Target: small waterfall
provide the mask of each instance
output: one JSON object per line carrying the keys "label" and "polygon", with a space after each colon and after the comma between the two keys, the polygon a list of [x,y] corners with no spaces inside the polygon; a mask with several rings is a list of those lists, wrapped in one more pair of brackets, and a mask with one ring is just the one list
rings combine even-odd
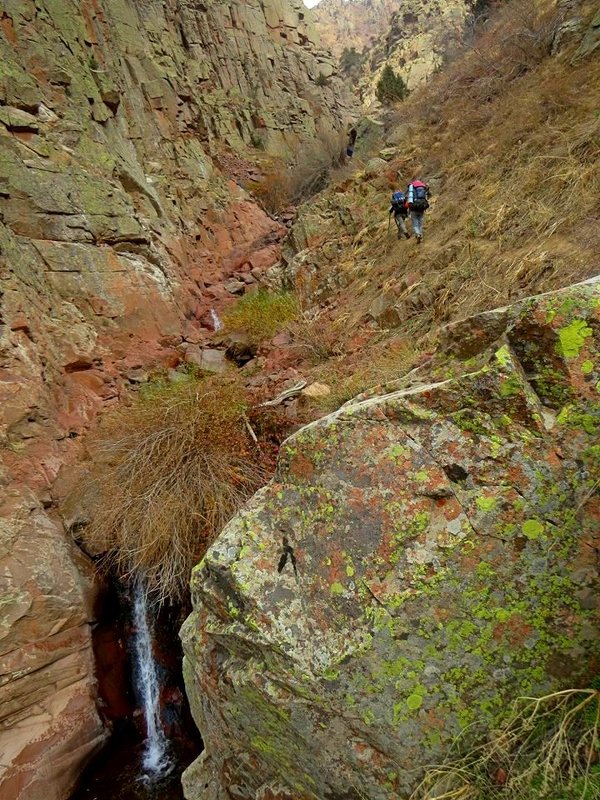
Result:
{"label": "small waterfall", "polygon": [[217,314],[217,313],[214,309],[210,309],[210,313],[213,326],[215,332],[219,331],[223,326],[223,325]]}
{"label": "small waterfall", "polygon": [[152,649],[151,626],[149,622],[146,593],[142,581],[138,579],[134,585],[134,597],[133,620],[135,628],[134,647],[136,682],[136,689],[142,702],[146,727],[146,738],[142,764],[145,773],[150,778],[166,774],[172,766],[168,756],[168,744],[162,728],[160,717],[160,688],[157,671]]}

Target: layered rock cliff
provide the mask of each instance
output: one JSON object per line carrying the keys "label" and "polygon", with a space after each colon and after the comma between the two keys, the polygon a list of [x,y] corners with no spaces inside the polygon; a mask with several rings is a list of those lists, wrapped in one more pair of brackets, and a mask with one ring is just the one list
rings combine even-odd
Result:
{"label": "layered rock cliff", "polygon": [[387,33],[392,15],[398,10],[399,0],[322,0],[313,10],[313,17],[322,42],[339,58],[345,48],[355,48],[358,53],[373,46],[381,36]]}
{"label": "layered rock cliff", "polygon": [[[101,410],[116,403],[124,387],[142,380],[147,369],[178,364],[188,342],[200,342],[211,326],[209,312],[227,297],[224,280],[265,268],[276,260],[282,229],[216,167],[212,157],[233,151],[244,154],[257,140],[269,156],[289,157],[300,142],[342,125],[345,111],[333,77],[325,87],[314,83],[320,74],[333,74],[332,58],[320,49],[299,1],[214,2],[101,0],[80,3],[51,0],[8,0],[0,3],[0,392],[1,480],[0,567],[3,612],[0,639],[0,794],[15,800],[62,799],[69,790],[85,757],[103,740],[104,731],[96,710],[90,632],[93,592],[89,569],[55,512],[65,487],[77,480],[77,469],[67,470],[79,457],[81,437]],[[68,527],[79,523],[76,515],[66,520]]]}
{"label": "layered rock cliff", "polygon": [[471,0],[434,0],[425,2],[407,3],[391,16],[388,29],[371,49],[359,88],[362,101],[367,105],[375,99],[376,86],[385,65],[389,64],[404,80],[409,89],[413,89],[427,80],[443,63],[449,53],[463,38],[466,25],[471,16],[471,10],[476,3]]}
{"label": "layered rock cliff", "polygon": [[374,101],[376,85],[387,62],[402,76],[409,89],[413,89],[424,81],[441,66],[449,51],[461,40],[475,4],[474,0],[438,0],[410,2],[402,0],[324,0],[314,10],[315,24],[322,38],[339,58],[345,49],[354,47],[361,56],[360,81],[352,80],[366,106]]}
{"label": "layered rock cliff", "polygon": [[452,740],[463,731],[463,744],[490,731],[515,697],[583,685],[596,675],[600,658],[597,547],[600,528],[597,499],[600,410],[600,279],[473,317],[442,330],[434,360],[378,391],[370,392],[296,433],[283,447],[276,476],[227,527],[193,574],[194,612],[183,627],[187,689],[207,750],[183,775],[187,800],[350,798],[389,800],[409,797],[427,764],[439,764]]}

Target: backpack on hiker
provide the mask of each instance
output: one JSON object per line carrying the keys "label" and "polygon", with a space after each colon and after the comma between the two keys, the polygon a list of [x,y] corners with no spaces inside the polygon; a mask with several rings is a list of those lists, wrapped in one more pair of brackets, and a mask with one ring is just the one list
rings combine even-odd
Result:
{"label": "backpack on hiker", "polygon": [[422,185],[416,186],[412,185],[412,199],[409,203],[410,211],[423,212],[429,207],[428,199],[428,190],[426,186]]}
{"label": "backpack on hiker", "polygon": [[406,207],[406,196],[404,192],[398,191],[394,191],[392,195],[391,202],[391,211],[393,211],[394,215],[399,215],[405,217],[408,215],[408,211]]}

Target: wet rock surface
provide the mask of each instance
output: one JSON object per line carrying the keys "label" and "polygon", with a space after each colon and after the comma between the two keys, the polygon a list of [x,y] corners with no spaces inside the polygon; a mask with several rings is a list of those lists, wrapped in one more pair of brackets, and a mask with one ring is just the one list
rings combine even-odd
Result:
{"label": "wet rock surface", "polygon": [[293,435],[282,447],[276,476],[225,529],[192,576],[194,611],[183,627],[186,687],[207,750],[183,775],[187,799],[367,797],[376,800],[408,797],[426,764],[438,763],[457,734],[473,740],[494,726],[515,698],[581,684],[597,673],[599,663],[597,570],[600,397],[600,280],[595,280],[471,318],[444,330],[434,358],[396,382],[365,394]]}

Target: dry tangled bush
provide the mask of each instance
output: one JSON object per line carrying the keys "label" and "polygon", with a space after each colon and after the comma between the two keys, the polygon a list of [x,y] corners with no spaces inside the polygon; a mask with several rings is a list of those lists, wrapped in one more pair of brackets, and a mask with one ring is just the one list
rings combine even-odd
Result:
{"label": "dry tangled bush", "polygon": [[345,133],[321,133],[314,141],[306,143],[299,151],[293,165],[288,166],[282,165],[269,172],[261,183],[253,186],[253,193],[259,198],[270,213],[279,213],[288,207],[304,202],[327,186],[331,178],[332,172],[343,164],[345,160],[346,139]]}
{"label": "dry tangled bush", "polygon": [[176,600],[185,595],[191,570],[223,526],[247,499],[268,477],[265,453],[253,439],[246,415],[246,402],[242,388],[235,381],[213,378],[199,379],[191,375],[174,384],[160,381],[146,388],[131,403],[105,418],[90,446],[92,465],[91,483],[86,492],[87,505],[94,511],[82,535],[83,542],[90,549],[101,554],[101,565],[121,576],[144,575],[148,593],[159,601]]}
{"label": "dry tangled bush", "polygon": [[519,800],[596,800],[600,795],[599,738],[600,734],[600,692],[595,687],[581,689],[568,689],[537,698],[531,697],[519,698],[510,719],[484,743],[459,758],[450,758],[446,764],[428,770],[424,779],[410,800]]}

